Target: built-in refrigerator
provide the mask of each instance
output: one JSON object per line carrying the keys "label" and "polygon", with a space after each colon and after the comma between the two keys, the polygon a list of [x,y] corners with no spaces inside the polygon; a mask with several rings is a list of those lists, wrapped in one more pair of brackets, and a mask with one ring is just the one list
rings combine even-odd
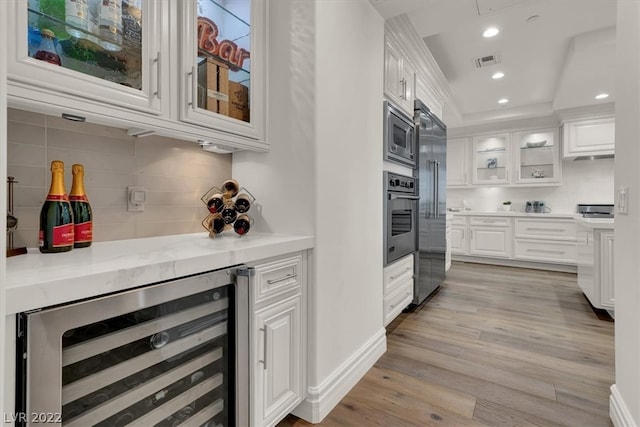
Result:
{"label": "built-in refrigerator", "polygon": [[419,205],[418,216],[418,250],[415,257],[414,305],[420,304],[439,287],[445,278],[446,226],[446,125],[431,112],[424,103],[416,99],[414,110],[416,145],[417,143],[418,160],[414,175],[418,178]]}

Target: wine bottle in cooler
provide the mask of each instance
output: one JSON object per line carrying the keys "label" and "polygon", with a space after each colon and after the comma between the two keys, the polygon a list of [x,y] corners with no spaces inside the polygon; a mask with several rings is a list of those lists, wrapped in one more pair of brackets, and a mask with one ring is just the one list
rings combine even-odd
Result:
{"label": "wine bottle in cooler", "polygon": [[87,197],[84,182],[84,167],[80,164],[73,164],[72,169],[73,181],[71,191],[69,197],[74,216],[74,248],[82,248],[90,246],[92,242],[93,230],[92,210]]}
{"label": "wine bottle in cooler", "polygon": [[43,253],[52,253],[69,251],[73,248],[74,240],[74,222],[73,213],[64,184],[64,162],[55,160],[51,162],[51,169],[52,177],[49,192],[41,209],[39,231],[39,250]]}

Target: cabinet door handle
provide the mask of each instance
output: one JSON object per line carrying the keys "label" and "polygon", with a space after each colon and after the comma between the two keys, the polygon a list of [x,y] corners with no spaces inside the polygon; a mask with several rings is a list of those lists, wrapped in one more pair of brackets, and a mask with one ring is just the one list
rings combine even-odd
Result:
{"label": "cabinet door handle", "polygon": [[161,99],[161,72],[160,57],[161,53],[157,52],[156,58],[152,61],[155,63],[156,69],[156,92],[153,94],[159,99]]}
{"label": "cabinet door handle", "polygon": [[[188,78],[187,83],[188,92],[191,97],[188,103],[195,111],[197,107],[197,91],[196,76],[197,76],[196,72],[196,68],[194,65],[191,72],[187,75],[191,78]],[[191,86],[189,89],[189,85]]]}
{"label": "cabinet door handle", "polygon": [[291,273],[285,276],[281,277],[282,278],[267,280],[268,285],[269,284],[272,284],[284,281],[288,279],[295,278],[297,277],[297,274]]}
{"label": "cabinet door handle", "polygon": [[258,362],[263,364],[263,369],[266,370],[267,368],[267,330],[265,326],[264,328],[260,328],[260,331],[263,332],[263,359],[258,361]]}

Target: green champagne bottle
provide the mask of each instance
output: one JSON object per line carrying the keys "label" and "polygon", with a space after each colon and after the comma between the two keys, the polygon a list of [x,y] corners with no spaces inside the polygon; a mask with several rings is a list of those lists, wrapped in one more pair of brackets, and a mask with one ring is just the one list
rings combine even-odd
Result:
{"label": "green champagne bottle", "polygon": [[40,213],[39,239],[39,250],[43,253],[53,253],[70,251],[74,243],[74,225],[73,212],[66,193],[64,183],[64,163],[55,159],[51,164],[52,179],[50,189]]}

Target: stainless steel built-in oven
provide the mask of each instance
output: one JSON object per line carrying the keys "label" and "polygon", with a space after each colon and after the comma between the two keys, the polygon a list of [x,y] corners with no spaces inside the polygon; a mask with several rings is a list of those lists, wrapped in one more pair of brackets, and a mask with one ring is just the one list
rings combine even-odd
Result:
{"label": "stainless steel built-in oven", "polygon": [[418,235],[417,225],[418,213],[418,197],[416,183],[414,178],[384,171],[384,189],[385,193],[384,204],[385,215],[384,230],[384,244],[385,250],[384,261],[385,265],[416,251]]}
{"label": "stainless steel built-in oven", "polygon": [[414,132],[414,124],[413,120],[387,101],[384,101],[384,159],[405,165],[412,168],[416,166],[416,156]]}
{"label": "stainless steel built-in oven", "polygon": [[18,394],[16,414],[23,414],[16,424],[31,426],[43,424],[69,427],[104,426],[244,426],[248,424],[249,365],[248,360],[248,277],[237,275],[237,269],[225,269],[186,277],[94,299],[19,315],[18,348]]}

